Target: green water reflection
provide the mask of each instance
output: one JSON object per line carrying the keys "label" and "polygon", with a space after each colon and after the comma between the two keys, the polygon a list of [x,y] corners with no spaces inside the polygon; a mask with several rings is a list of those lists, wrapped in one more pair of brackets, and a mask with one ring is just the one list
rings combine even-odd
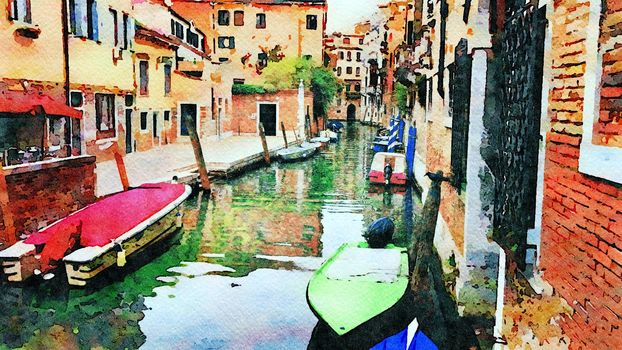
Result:
{"label": "green water reflection", "polygon": [[[412,223],[422,204],[413,193],[392,193],[368,186],[366,175],[372,156],[369,146],[375,132],[368,127],[348,126],[339,144],[331,145],[318,156],[308,162],[289,164],[274,164],[229,181],[216,181],[212,194],[194,197],[185,203],[184,229],[163,246],[154,250],[124,271],[114,271],[113,280],[96,289],[70,289],[57,282],[39,286],[0,286],[0,348],[62,349],[110,349],[161,348],[177,336],[178,348],[304,348],[315,321],[305,304],[304,288],[312,270],[344,242],[360,240],[364,227],[380,216],[390,216],[396,223],[395,243],[405,245],[409,241]],[[223,304],[217,309],[199,299],[209,296]],[[233,338],[248,336],[253,329],[265,333],[251,336],[249,341],[241,343]],[[252,310],[261,304],[261,318],[256,314],[245,316],[243,310]],[[174,312],[200,308],[198,316]],[[275,278],[285,282],[282,288],[271,290]],[[288,336],[264,334],[277,327]],[[228,314],[242,312],[235,320],[228,319]],[[245,335],[232,331],[237,327],[245,330]],[[240,309],[226,309],[240,303]]]}

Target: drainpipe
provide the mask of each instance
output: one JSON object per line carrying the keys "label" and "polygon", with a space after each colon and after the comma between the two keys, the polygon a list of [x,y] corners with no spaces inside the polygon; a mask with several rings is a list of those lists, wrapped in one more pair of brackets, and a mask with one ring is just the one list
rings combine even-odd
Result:
{"label": "drainpipe", "polygon": [[[71,106],[70,99],[70,82],[69,59],[68,36],[69,36],[68,23],[68,5],[67,0],[61,0],[61,7],[62,5],[61,14],[62,42],[63,48],[63,59],[64,81],[64,85],[65,101],[68,106]],[[65,134],[65,144],[69,146],[68,156],[71,156],[73,152],[73,147],[72,143],[73,139],[73,122],[70,117],[66,117],[66,122],[68,133]]]}
{"label": "drainpipe", "polygon": [[62,7],[61,11],[62,23],[61,25],[62,29],[63,60],[64,78],[64,88],[66,100],[66,104],[70,107],[70,98],[69,59],[68,36],[68,28],[67,24],[68,20],[68,8],[67,0],[62,0]]}

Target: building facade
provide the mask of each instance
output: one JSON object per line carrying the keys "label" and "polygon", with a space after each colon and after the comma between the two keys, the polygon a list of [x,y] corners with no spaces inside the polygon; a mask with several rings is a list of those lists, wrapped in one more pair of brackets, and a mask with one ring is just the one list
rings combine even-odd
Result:
{"label": "building facade", "polygon": [[320,64],[323,56],[323,39],[326,26],[327,4],[325,0],[292,0],[280,1],[268,0],[234,1],[221,0],[213,2],[203,1],[173,0],[173,7],[177,12],[193,20],[196,26],[207,35],[206,49],[214,62],[218,62],[230,72],[236,83],[261,83],[261,72],[269,63],[292,57],[308,57]]}
{"label": "building facade", "polygon": [[367,74],[367,68],[364,63],[364,44],[365,34],[351,34],[333,33],[327,41],[332,44],[327,49],[327,54],[331,57],[330,62],[330,66],[336,76],[341,82],[344,87],[335,104],[329,113],[329,118],[350,121],[361,121],[363,114],[361,110],[362,106],[362,91],[365,85],[365,77]]}

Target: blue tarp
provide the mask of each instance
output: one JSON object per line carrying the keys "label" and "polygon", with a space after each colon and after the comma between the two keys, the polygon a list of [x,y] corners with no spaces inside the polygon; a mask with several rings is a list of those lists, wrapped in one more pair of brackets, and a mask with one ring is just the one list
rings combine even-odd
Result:
{"label": "blue tarp", "polygon": [[405,121],[402,119],[398,117],[399,122],[398,127],[398,133],[397,138],[398,136],[398,141],[404,143],[404,137]]}
{"label": "blue tarp", "polygon": [[396,147],[398,144],[398,136],[399,122],[397,118],[400,118],[398,117],[392,117],[390,121],[390,128],[389,141],[387,151],[390,152],[395,152]]}
{"label": "blue tarp", "polygon": [[438,350],[438,348],[425,334],[420,331],[417,331],[408,349],[406,348],[407,344],[407,337],[408,339],[407,328],[401,332],[392,336],[387,338],[370,349],[371,350]]}
{"label": "blue tarp", "polygon": [[408,134],[408,138],[406,148],[406,156],[407,170],[408,174],[407,175],[410,179],[414,178],[414,172],[413,172],[415,152],[416,140],[416,135],[417,131],[414,126],[410,126]]}
{"label": "blue tarp", "polygon": [[343,128],[345,126],[339,121],[330,121],[327,126],[328,129],[335,131],[337,131]]}

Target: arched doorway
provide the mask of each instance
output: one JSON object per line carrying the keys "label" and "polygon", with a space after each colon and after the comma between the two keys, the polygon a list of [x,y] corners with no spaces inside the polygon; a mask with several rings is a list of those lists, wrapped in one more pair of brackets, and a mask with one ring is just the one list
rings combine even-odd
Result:
{"label": "arched doorway", "polygon": [[347,120],[348,122],[355,121],[356,119],[356,107],[354,104],[350,104],[347,108]]}

